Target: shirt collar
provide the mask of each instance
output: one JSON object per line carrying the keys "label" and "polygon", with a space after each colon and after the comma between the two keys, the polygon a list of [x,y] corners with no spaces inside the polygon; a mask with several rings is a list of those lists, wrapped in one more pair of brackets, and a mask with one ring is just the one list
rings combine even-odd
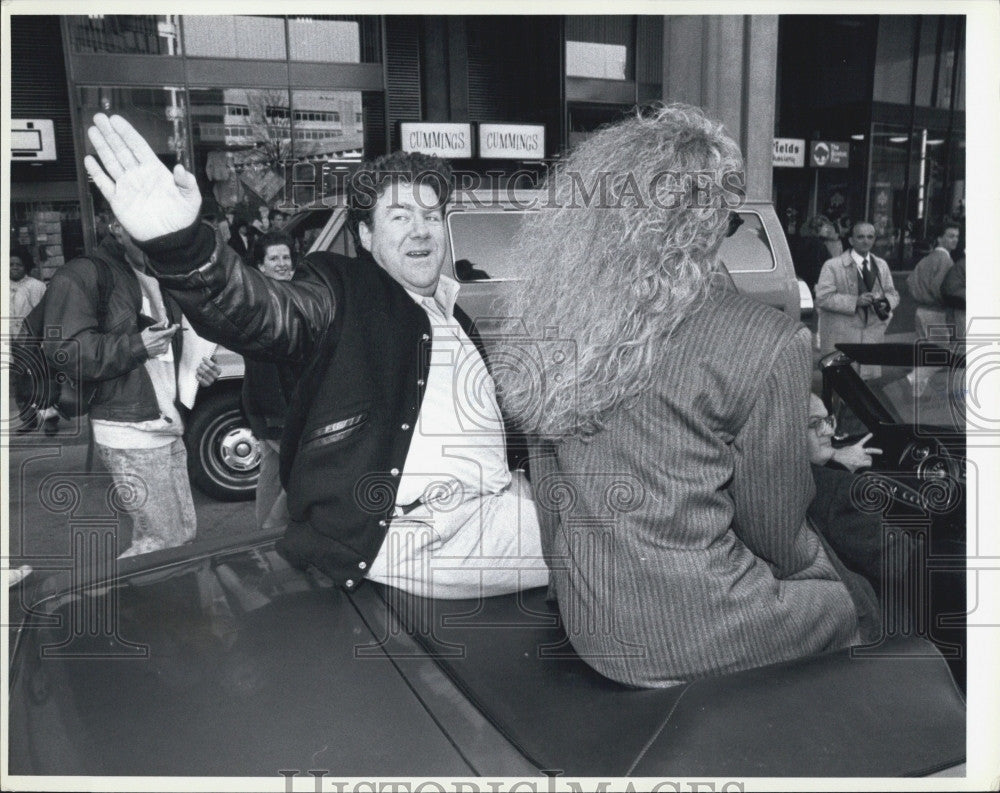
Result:
{"label": "shirt collar", "polygon": [[939,250],[943,251],[949,255],[950,256],[951,255],[950,251],[946,248],[942,246],[939,245],[935,247],[935,251]]}
{"label": "shirt collar", "polygon": [[[437,304],[443,311],[446,317],[450,318],[453,317],[454,308],[456,304],[460,287],[459,283],[445,274],[441,274],[435,291],[433,297]],[[407,293],[420,305],[425,297],[409,289],[406,289]]]}
{"label": "shirt collar", "polygon": [[[852,248],[850,252],[852,259],[857,266],[861,266],[865,257],[863,257]],[[873,261],[870,252],[867,257],[871,263]]]}

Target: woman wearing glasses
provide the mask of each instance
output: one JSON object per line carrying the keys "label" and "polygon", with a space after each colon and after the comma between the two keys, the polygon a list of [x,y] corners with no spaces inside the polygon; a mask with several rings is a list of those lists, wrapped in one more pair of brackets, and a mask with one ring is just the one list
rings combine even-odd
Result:
{"label": "woman wearing glasses", "polygon": [[815,466],[824,466],[839,467],[853,473],[863,468],[872,467],[872,455],[880,455],[883,450],[873,447],[866,448],[865,444],[873,437],[870,432],[853,445],[834,448],[832,442],[836,432],[836,417],[828,413],[825,405],[817,395],[811,393],[809,405],[808,431],[807,435],[811,463]]}
{"label": "woman wearing glasses", "polygon": [[883,535],[880,515],[862,511],[857,508],[858,471],[872,466],[872,455],[880,455],[883,450],[863,445],[873,436],[869,433],[853,445],[834,448],[832,443],[836,430],[836,418],[828,412],[822,400],[814,394],[810,394],[808,419],[806,432],[812,473],[816,488],[816,494],[807,511],[808,517],[848,568],[863,575],[879,591],[882,571]]}

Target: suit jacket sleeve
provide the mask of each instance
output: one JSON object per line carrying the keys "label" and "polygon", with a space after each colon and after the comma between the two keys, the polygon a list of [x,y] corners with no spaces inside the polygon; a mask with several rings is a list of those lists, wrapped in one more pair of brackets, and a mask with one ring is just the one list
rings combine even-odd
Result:
{"label": "suit jacket sleeve", "polygon": [[880,277],[884,295],[888,299],[891,310],[895,310],[900,302],[900,296],[894,285],[890,269],[884,260],[879,260]]}
{"label": "suit jacket sleeve", "polygon": [[827,311],[852,315],[857,311],[857,297],[853,294],[838,291],[836,277],[838,268],[842,267],[839,259],[828,260],[823,266],[815,290],[815,302],[817,308]]}
{"label": "suit jacket sleeve", "polygon": [[255,359],[278,362],[302,362],[308,359],[321,333],[332,323],[335,299],[327,285],[318,277],[297,279],[293,281],[275,281],[243,263],[238,253],[229,245],[218,243],[210,225],[197,223],[188,229],[143,243],[141,247],[148,254],[161,287],[175,298],[199,335]]}
{"label": "suit jacket sleeve", "polygon": [[76,378],[91,382],[120,377],[142,365],[149,358],[140,333],[132,332],[119,333],[101,331],[98,319],[98,288],[96,267],[106,265],[78,260],[65,265],[54,275],[49,285],[46,299],[44,320],[45,326],[59,328],[59,339],[44,341],[44,348],[46,356],[54,368]]}
{"label": "suit jacket sleeve", "polygon": [[755,554],[771,563],[779,578],[799,571],[805,562],[798,546],[807,508],[814,494],[814,485],[809,465],[806,434],[811,373],[811,336],[807,328],[801,326],[780,351],[764,387],[757,397],[746,421],[734,440],[735,462],[731,492],[735,506],[734,529],[737,535]]}

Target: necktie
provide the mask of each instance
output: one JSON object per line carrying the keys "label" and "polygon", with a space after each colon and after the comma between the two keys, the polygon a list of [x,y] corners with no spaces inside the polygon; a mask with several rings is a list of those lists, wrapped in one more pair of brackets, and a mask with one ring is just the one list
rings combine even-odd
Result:
{"label": "necktie", "polygon": [[871,268],[868,257],[864,257],[862,264],[862,274],[866,290],[871,291],[874,286],[874,275]]}

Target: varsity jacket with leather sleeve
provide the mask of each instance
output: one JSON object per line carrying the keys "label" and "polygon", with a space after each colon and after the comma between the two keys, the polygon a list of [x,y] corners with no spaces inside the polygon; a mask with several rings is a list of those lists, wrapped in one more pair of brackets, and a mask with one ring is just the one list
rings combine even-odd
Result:
{"label": "varsity jacket with leather sleeve", "polygon": [[[382,545],[420,407],[430,360],[430,325],[426,314],[400,285],[373,262],[324,253],[310,254],[303,263],[303,275],[291,281],[275,281],[244,265],[229,246],[217,246],[209,226],[196,226],[142,245],[153,260],[162,287],[175,297],[199,334],[255,359],[302,362],[305,372],[294,395],[282,439],[281,477],[288,494],[290,523],[278,549],[295,566],[314,565],[349,590],[363,578]],[[192,272],[189,262],[206,263]]]}

